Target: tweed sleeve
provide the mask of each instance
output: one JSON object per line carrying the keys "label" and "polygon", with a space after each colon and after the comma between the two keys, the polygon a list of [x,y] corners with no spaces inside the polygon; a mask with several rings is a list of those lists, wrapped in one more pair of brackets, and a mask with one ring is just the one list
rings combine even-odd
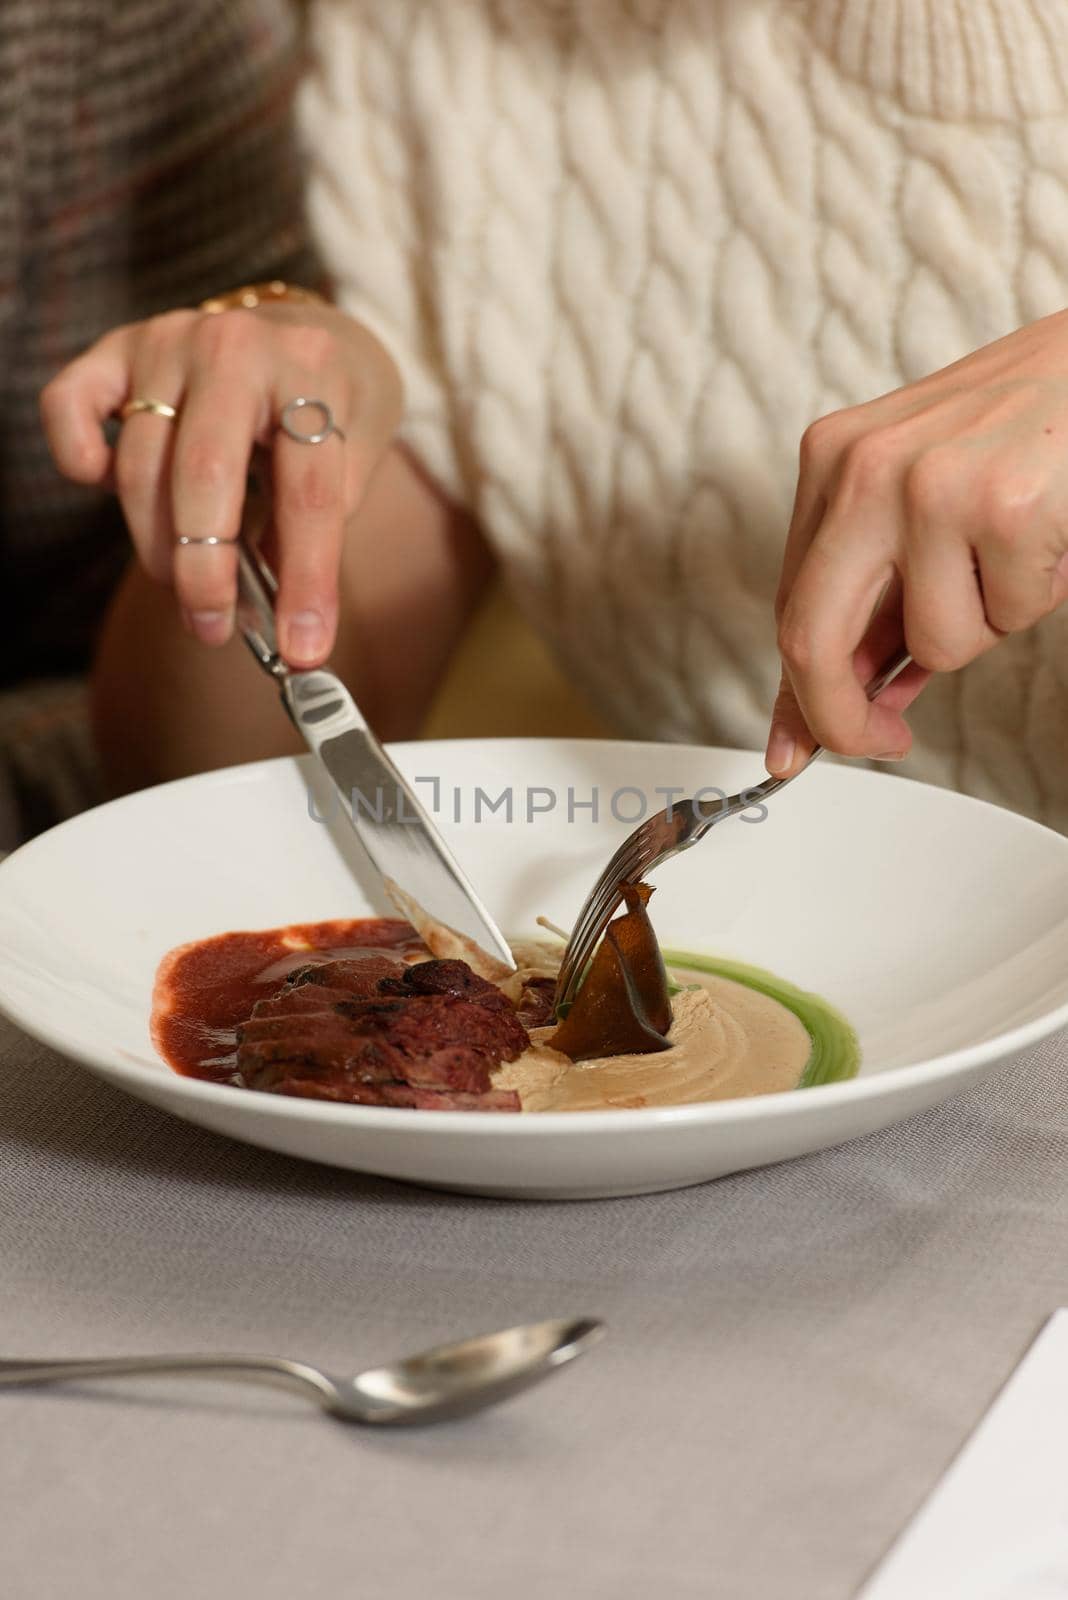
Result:
{"label": "tweed sleeve", "polygon": [[0,400],[0,582],[22,624],[0,642],[0,678],[77,666],[126,555],[125,535],[113,501],[61,480],[50,461],[36,415],[38,392],[54,373],[108,329],[246,282],[273,276],[314,283],[321,273],[306,240],[300,166],[292,129],[292,97],[301,67],[298,33],[286,0],[63,0],[10,0],[0,18],[4,150],[0,160],[0,192],[8,221],[0,246],[0,351],[7,376]]}

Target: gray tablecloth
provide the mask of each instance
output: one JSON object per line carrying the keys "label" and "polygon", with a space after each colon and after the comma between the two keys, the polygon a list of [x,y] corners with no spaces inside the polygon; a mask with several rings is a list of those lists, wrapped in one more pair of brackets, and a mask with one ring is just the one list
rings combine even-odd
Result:
{"label": "gray tablecloth", "polygon": [[0,1394],[0,1591],[7,1600],[327,1600],[502,1600],[651,1600],[847,1600],[937,1479],[1052,1308],[1068,1302],[1068,1040],[1061,1038],[977,1090],[895,1130],[829,1153],[687,1191],[628,1201],[527,1205],[442,1196],[277,1158],[199,1131],[121,1096],[0,1023],[0,1351],[25,1355],[231,1347],[301,1354],[341,1371],[469,1332],[555,1314],[594,1312],[610,1321],[610,1340],[555,1381],[495,1412],[441,1429],[381,1436],[331,1423],[290,1396],[243,1386],[161,1380]]}

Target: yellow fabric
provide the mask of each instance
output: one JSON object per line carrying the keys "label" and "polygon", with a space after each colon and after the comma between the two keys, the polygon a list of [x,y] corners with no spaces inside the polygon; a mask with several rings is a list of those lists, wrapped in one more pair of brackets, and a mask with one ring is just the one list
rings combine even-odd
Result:
{"label": "yellow fabric", "polygon": [[430,738],[533,736],[611,737],[615,731],[592,711],[579,693],[566,679],[543,644],[503,588],[496,588],[475,618],[430,711],[422,736]]}

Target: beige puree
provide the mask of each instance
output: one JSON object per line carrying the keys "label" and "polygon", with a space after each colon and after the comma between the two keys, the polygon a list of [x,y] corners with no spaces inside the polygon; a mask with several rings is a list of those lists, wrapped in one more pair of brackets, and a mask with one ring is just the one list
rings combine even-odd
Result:
{"label": "beige puree", "polygon": [[772,1093],[796,1088],[808,1060],[812,1040],[801,1021],[777,1001],[726,978],[680,971],[673,976],[688,986],[672,998],[673,1020],[667,1051],[577,1063],[544,1045],[553,1028],[532,1029],[533,1046],[513,1063],[503,1063],[493,1074],[494,1087],[518,1090],[524,1111],[575,1111],[674,1105]]}

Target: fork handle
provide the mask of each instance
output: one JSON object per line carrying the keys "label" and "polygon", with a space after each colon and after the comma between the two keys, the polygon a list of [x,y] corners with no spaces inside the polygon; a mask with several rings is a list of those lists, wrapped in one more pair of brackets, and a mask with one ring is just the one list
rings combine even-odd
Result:
{"label": "fork handle", "polygon": [[[808,757],[796,771],[787,777],[768,777],[756,785],[741,792],[746,804],[730,807],[728,815],[760,804],[802,775],[814,761],[824,753],[824,746],[816,745]],[[892,657],[867,686],[865,692],[869,702],[876,700],[889,685],[911,664],[913,659],[907,649],[902,649]],[[723,803],[700,801],[699,810],[707,819],[708,827],[724,818]],[[706,826],[693,834],[686,844],[697,843],[708,830]]]}
{"label": "fork handle", "polygon": [[170,1355],[26,1361],[0,1360],[0,1387],[55,1383],[79,1379],[154,1374],[224,1374],[281,1379],[305,1392],[312,1391],[320,1403],[333,1402],[338,1393],[330,1379],[316,1368],[280,1357],[262,1356],[174,1354]]}
{"label": "fork handle", "polygon": [[875,701],[889,685],[912,663],[913,659],[907,649],[902,649],[890,660],[874,679],[869,682],[865,691],[868,701]]}

